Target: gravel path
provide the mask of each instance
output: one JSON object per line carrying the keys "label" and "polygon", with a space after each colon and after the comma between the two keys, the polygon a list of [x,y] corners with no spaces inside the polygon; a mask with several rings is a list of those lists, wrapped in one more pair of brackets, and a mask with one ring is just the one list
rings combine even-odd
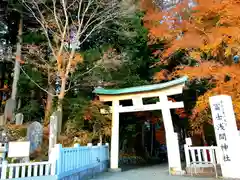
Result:
{"label": "gravel path", "polygon": [[214,180],[214,178],[198,178],[178,176],[169,176],[168,173],[168,169],[166,165],[159,165],[155,166],[147,167],[142,168],[134,169],[122,172],[115,173],[111,173],[107,172],[100,175],[92,179],[93,180],[194,180],[192,179],[201,180]]}

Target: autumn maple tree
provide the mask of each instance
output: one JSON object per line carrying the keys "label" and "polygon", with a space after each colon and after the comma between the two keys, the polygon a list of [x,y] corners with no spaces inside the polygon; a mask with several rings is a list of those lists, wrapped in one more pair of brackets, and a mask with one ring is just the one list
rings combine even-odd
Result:
{"label": "autumn maple tree", "polygon": [[177,76],[188,75],[190,81],[194,79],[200,81],[207,78],[209,84],[213,84],[213,88],[209,89],[204,95],[199,96],[195,106],[190,116],[192,128],[196,130],[201,130],[202,124],[206,123],[212,123],[209,105],[209,97],[213,95],[222,94],[226,94],[231,96],[238,121],[240,118],[240,94],[238,88],[240,81],[239,65],[237,61],[233,62],[233,58],[238,59],[238,53],[240,46],[240,1],[236,0],[199,0],[195,1],[182,1],[173,7],[165,9],[153,9],[147,10],[144,18],[144,22],[149,31],[149,45],[153,45],[163,41],[165,45],[164,49],[155,49],[153,54],[160,59],[160,64],[169,64],[174,54],[180,51],[184,51],[185,56],[194,62],[192,66],[190,63],[183,63],[178,58],[175,68],[171,71],[163,70],[155,75],[155,79],[163,80],[164,79],[170,79]]}

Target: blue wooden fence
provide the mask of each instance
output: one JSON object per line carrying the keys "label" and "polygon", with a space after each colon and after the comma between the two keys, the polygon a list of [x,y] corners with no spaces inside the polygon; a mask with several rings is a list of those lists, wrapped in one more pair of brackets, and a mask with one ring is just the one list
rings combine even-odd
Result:
{"label": "blue wooden fence", "polygon": [[56,175],[58,180],[76,180],[74,179],[79,180],[94,176],[96,174],[100,172],[102,172],[108,167],[109,153],[109,148],[107,143],[107,145],[103,145],[93,146],[90,144],[86,146],[81,147],[81,146],[77,144],[72,148],[62,148],[61,145],[56,146],[58,153],[59,151],[56,165]]}
{"label": "blue wooden fence", "polygon": [[57,144],[52,150],[49,161],[45,162],[41,162],[23,163],[13,164],[3,163],[0,167],[0,179],[24,180],[82,180],[87,178],[92,177],[98,173],[102,172],[106,170],[108,166],[109,156],[109,148],[108,144],[104,145],[92,146],[92,144],[88,144],[88,146],[80,146],[79,144],[75,144],[73,148],[63,148],[61,144]]}

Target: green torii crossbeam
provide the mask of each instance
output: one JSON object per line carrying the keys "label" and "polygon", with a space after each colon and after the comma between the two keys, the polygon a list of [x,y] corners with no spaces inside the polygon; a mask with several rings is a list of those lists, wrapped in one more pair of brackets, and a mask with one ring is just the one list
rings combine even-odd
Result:
{"label": "green torii crossbeam", "polygon": [[184,83],[189,79],[187,78],[189,77],[185,76],[174,80],[163,83],[156,84],[150,85],[139,86],[126,88],[117,89],[113,89],[95,88],[93,92],[94,93],[104,95],[115,95],[124,94],[135,93],[140,92],[153,91],[166,88],[170,88],[169,87]]}

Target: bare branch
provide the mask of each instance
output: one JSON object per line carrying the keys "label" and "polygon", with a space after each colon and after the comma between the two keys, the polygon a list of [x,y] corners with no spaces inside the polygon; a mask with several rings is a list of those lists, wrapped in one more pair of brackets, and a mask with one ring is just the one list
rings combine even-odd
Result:
{"label": "bare branch", "polygon": [[[82,0],[80,0],[79,5],[78,14],[78,22],[79,26],[76,34],[75,40],[78,40],[80,37],[80,35],[84,19],[86,13],[91,5],[91,3],[94,1],[90,0],[89,0],[87,6],[82,15],[82,19],[80,19],[80,14],[82,5]],[[72,48],[70,56],[68,62],[66,69],[65,76],[67,77],[69,73],[71,67],[72,61],[76,50],[76,46],[75,44],[73,48]]]}
{"label": "bare branch", "polygon": [[28,79],[40,89],[50,95],[54,97],[55,96],[57,96],[53,94],[48,91],[42,87],[31,78],[25,71],[21,66],[19,66],[21,70]]}
{"label": "bare branch", "polygon": [[45,25],[46,23],[45,19],[38,6],[34,0],[32,0],[33,3],[37,9],[39,14],[40,14],[41,20],[38,18],[36,14],[33,10],[28,4],[29,3],[25,2],[25,0],[22,0],[22,2],[24,5],[31,13],[37,21],[41,26],[43,29],[43,31],[47,39],[48,43],[49,46],[52,52],[52,53],[57,60],[57,57],[55,53],[54,49],[48,34],[48,31]]}
{"label": "bare branch", "polygon": [[[83,76],[90,73],[91,72],[98,67],[100,66],[98,65],[94,65],[93,67],[81,74],[80,74],[73,79],[73,81],[75,81],[82,76]],[[71,85],[72,81],[70,81],[68,89],[64,91],[66,92],[75,87],[77,86],[75,85],[71,87]]]}
{"label": "bare branch", "polygon": [[60,25],[61,24],[62,26],[62,23],[58,23],[60,22],[57,20],[59,19],[60,21],[61,22],[61,21],[62,20],[58,18],[57,13],[56,10],[56,1],[54,0],[52,0],[53,4],[53,10],[54,8],[53,14],[58,28],[60,33],[62,34],[62,29]]}
{"label": "bare branch", "polygon": [[[62,37],[61,42],[61,43],[58,53],[57,58],[59,58],[62,54],[65,42],[66,37],[67,29],[69,25],[68,15],[66,7],[66,2],[65,0],[61,0],[63,8],[65,19],[65,23],[63,31],[61,34],[61,39]],[[61,65],[59,62],[58,65],[59,68],[58,69],[60,73],[61,71],[60,69]]]}
{"label": "bare branch", "polygon": [[73,7],[74,5],[77,1],[78,0],[73,0],[73,1],[67,8],[67,10]]}
{"label": "bare branch", "polygon": [[[37,57],[38,61],[35,65],[40,64],[40,66],[44,67],[48,73],[52,73],[59,74],[62,81],[61,86],[61,91],[59,96],[59,99],[64,97],[64,93],[65,93],[71,89],[72,82],[70,81],[68,88],[66,89],[66,84],[73,72],[72,70],[76,67],[76,53],[76,49],[80,47],[95,31],[103,27],[104,24],[114,19],[120,15],[120,2],[116,0],[105,1],[93,0],[71,0],[71,2],[67,0],[51,0],[51,6],[49,6],[40,0],[20,0],[34,17],[41,27],[47,39],[49,48],[50,48],[54,57],[54,61],[56,61],[57,68],[52,68],[52,64],[50,61],[49,63],[41,56]],[[79,77],[88,74],[96,68],[101,65],[97,64],[90,69],[78,76]],[[67,43],[71,43],[71,34],[74,27],[75,32],[73,42],[71,50]],[[47,92],[47,90],[45,90],[35,82],[32,82],[36,85],[41,89]],[[53,35],[53,39],[57,42],[51,40],[50,38],[49,31]],[[48,83],[52,80],[48,75]],[[44,61],[48,66],[41,65]],[[39,53],[41,55],[41,49]],[[77,81],[74,78],[73,81]]]}
{"label": "bare branch", "polygon": [[[96,25],[92,28],[92,29],[85,37],[79,44],[80,45],[84,43],[94,31],[101,27],[101,25],[102,25],[111,19],[111,18],[106,17],[105,19],[101,21]],[[85,31],[87,30],[87,28],[91,25],[87,26],[87,27]]]}
{"label": "bare branch", "polygon": [[[116,18],[119,13],[116,11],[115,11],[117,8],[117,6],[113,6],[112,8],[105,9],[97,13],[96,12],[98,11],[94,11],[91,15],[86,23],[84,28],[81,32],[79,36],[80,36],[79,39],[83,33],[84,34],[87,31],[90,26],[97,22],[98,22],[89,33],[86,36],[80,43],[79,45],[83,44],[93,32],[99,28],[103,24],[115,18]],[[94,20],[92,19],[95,18]],[[101,21],[99,22],[97,21]]]}

